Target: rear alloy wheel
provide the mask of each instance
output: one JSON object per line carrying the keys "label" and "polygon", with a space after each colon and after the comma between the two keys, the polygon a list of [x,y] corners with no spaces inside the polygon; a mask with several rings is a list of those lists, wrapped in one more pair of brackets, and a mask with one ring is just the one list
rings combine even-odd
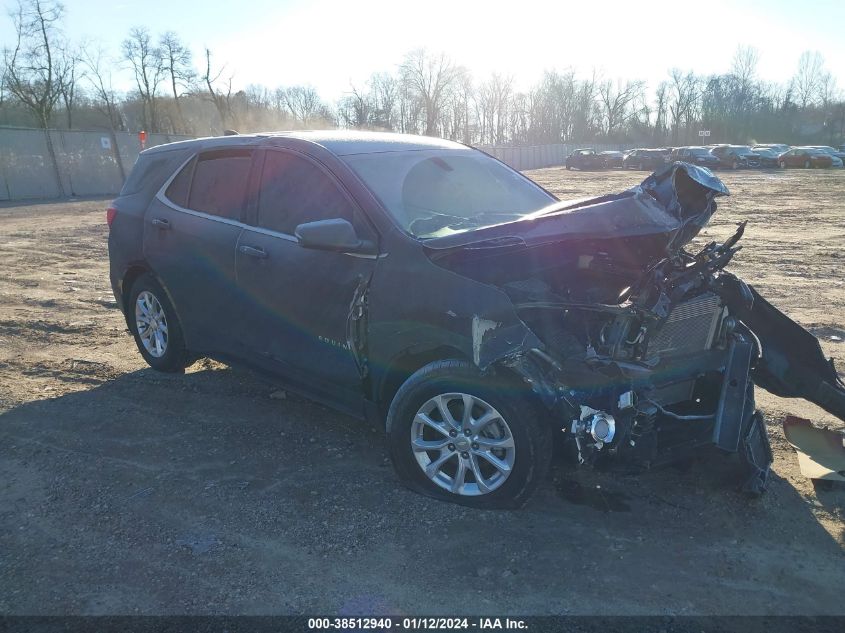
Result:
{"label": "rear alloy wheel", "polygon": [[807,169],[811,167],[811,162],[808,160],[807,159],[804,163],[804,168],[808,168]]}
{"label": "rear alloy wheel", "polygon": [[181,372],[190,364],[180,323],[167,294],[159,282],[151,274],[143,274],[132,284],[127,305],[127,320],[139,350],[147,363],[154,369],[165,372]]}
{"label": "rear alloy wheel", "polygon": [[413,374],[398,391],[391,404],[387,419],[389,448],[394,467],[402,482],[415,491],[443,500],[481,508],[515,508],[522,507],[545,474],[551,460],[552,440],[550,425],[542,423],[540,414],[521,386],[479,372],[470,363],[455,360],[433,362]]}
{"label": "rear alloy wheel", "polygon": [[779,168],[784,169],[786,168],[786,162],[784,161],[780,161],[778,164]]}
{"label": "rear alloy wheel", "polygon": [[734,159],[731,165],[731,169],[735,170],[738,169],[739,165],[738,161]]}
{"label": "rear alloy wheel", "polygon": [[135,311],[136,327],[140,341],[147,352],[155,358],[160,358],[165,355],[168,343],[168,328],[166,315],[158,299],[149,291],[145,290],[140,293],[135,302]]}

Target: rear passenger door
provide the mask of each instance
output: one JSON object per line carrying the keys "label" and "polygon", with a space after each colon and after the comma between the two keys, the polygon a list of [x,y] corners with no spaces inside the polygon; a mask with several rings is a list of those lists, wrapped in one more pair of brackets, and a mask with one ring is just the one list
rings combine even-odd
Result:
{"label": "rear passenger door", "polygon": [[254,151],[249,149],[227,149],[202,152],[188,161],[163,189],[150,207],[145,218],[144,245],[145,257],[172,297],[190,349],[197,352],[230,354],[237,352],[232,322],[240,318],[235,280],[235,254],[246,206],[248,186]]}
{"label": "rear passenger door", "polygon": [[350,220],[361,238],[375,241],[375,234],[341,183],[321,164],[299,152],[269,149],[264,152],[255,213],[239,239],[236,266],[238,283],[248,315],[244,316],[241,334],[246,345],[262,363],[285,375],[292,384],[359,415],[362,402],[361,377],[356,359],[348,343],[351,322],[351,306],[357,291],[368,283],[376,258],[302,248],[293,232],[300,223],[339,218]]}

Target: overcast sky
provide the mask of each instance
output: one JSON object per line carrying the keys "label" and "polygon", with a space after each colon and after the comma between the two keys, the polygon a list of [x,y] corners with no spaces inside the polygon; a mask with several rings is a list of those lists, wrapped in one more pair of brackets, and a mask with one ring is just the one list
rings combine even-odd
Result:
{"label": "overcast sky", "polygon": [[[72,40],[98,40],[116,55],[131,26],[145,25],[155,34],[174,29],[191,47],[198,66],[206,46],[212,49],[215,59],[226,62],[237,89],[256,82],[271,87],[310,83],[331,103],[349,89],[350,82],[360,86],[373,71],[394,71],[406,51],[420,47],[445,52],[481,79],[495,71],[514,76],[517,87],[526,89],[548,69],[573,68],[586,76],[594,69],[605,78],[645,79],[652,90],[672,66],[705,74],[728,71],[737,44],[756,47],[760,52],[759,77],[784,83],[794,72],[802,50],[819,50],[841,89],[845,87],[845,0],[787,0],[634,2],[630,0],[565,1],[431,0],[408,2],[397,0],[249,0],[222,2],[211,0],[147,0],[141,3],[116,0],[66,0],[65,32]],[[1,43],[12,44],[11,20],[2,15]],[[130,87],[127,70],[117,85]],[[7,11],[17,3],[5,0]]]}

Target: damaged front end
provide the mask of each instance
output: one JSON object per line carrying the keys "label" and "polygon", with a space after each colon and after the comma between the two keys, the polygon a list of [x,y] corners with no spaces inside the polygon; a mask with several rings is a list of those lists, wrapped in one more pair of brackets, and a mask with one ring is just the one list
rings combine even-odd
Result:
{"label": "damaged front end", "polygon": [[641,469],[682,459],[709,445],[740,456],[747,469],[742,488],[755,495],[764,491],[772,456],[762,417],[754,404],[754,384],[781,396],[806,398],[845,421],[845,387],[814,337],[759,296],[753,288],[724,270],[739,249],[745,223],[724,243],[710,242],[693,254],[686,248],[716,210],[716,198],[729,192],[707,169],[676,162],[627,192],[548,208],[523,226],[501,225],[470,241],[436,240],[427,244],[432,261],[448,269],[500,288],[511,300],[519,320],[507,324],[479,315],[473,321],[473,360],[483,370],[508,367],[530,385],[575,447],[581,464],[612,460]]}

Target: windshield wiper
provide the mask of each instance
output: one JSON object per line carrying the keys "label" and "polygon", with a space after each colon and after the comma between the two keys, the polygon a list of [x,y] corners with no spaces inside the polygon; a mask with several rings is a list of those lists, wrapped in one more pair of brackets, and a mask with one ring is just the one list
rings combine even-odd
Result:
{"label": "windshield wiper", "polygon": [[512,219],[522,218],[522,214],[511,212],[498,212],[484,211],[471,216],[458,216],[437,212],[433,212],[429,217],[415,219],[409,226],[410,231],[417,236],[425,236],[444,228],[459,229],[472,228],[479,227],[481,222],[486,218],[497,218],[502,216],[506,216]]}

